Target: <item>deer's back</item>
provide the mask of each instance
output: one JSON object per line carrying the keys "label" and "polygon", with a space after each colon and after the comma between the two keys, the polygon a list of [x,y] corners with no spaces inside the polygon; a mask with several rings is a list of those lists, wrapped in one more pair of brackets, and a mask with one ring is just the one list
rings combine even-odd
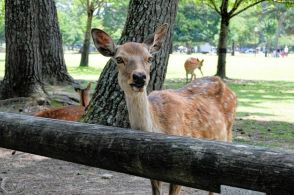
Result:
{"label": "deer's back", "polygon": [[182,88],[177,90],[165,90],[152,92],[149,96],[149,100],[151,104],[151,107],[154,111],[155,121],[159,129],[163,130],[163,133],[170,134],[196,137],[199,138],[203,138],[227,141],[231,135],[231,130],[235,115],[236,101],[236,95],[217,77],[203,77],[205,78],[198,79],[194,81]]}
{"label": "deer's back", "polygon": [[75,105],[73,106],[67,106],[60,108],[52,109],[39,112],[35,114],[35,116],[40,117],[50,118],[55,119],[71,121],[78,121],[84,113],[85,107],[79,105]]}
{"label": "deer's back", "polygon": [[197,67],[198,69],[198,67],[200,63],[198,59],[196,58],[191,57],[187,59],[184,64],[185,69],[187,73],[192,73]]}

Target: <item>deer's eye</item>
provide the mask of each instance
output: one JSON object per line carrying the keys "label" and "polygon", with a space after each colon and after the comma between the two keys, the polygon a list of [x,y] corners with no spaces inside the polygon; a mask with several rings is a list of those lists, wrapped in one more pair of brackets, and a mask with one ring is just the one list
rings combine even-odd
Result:
{"label": "deer's eye", "polygon": [[122,57],[117,57],[115,58],[117,63],[120,64],[124,63],[124,61]]}
{"label": "deer's eye", "polygon": [[152,62],[153,58],[154,57],[148,57],[147,62],[150,63]]}

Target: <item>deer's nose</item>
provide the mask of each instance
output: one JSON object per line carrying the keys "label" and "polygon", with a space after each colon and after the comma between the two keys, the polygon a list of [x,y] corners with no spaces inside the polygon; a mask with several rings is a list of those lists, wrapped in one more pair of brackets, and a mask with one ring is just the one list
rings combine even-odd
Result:
{"label": "deer's nose", "polygon": [[145,84],[146,78],[146,74],[142,72],[135,72],[135,74],[134,72],[132,76],[133,78],[133,82],[137,84]]}

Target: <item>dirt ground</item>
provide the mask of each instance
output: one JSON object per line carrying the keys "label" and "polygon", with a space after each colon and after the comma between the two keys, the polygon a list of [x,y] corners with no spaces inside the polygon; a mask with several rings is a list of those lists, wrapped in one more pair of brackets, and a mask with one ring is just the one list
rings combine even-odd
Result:
{"label": "dirt ground", "polygon": [[[142,178],[120,173],[85,166],[35,155],[21,152],[17,152],[13,155],[13,151],[11,150],[0,148],[0,181],[1,185],[0,190],[0,194],[48,195],[121,195],[140,195],[151,194],[150,180]],[[195,189],[185,187],[182,191],[183,195],[193,194],[198,195],[207,194],[206,192]],[[168,185],[164,184],[164,194],[167,194],[168,190]]]}
{"label": "dirt ground", "polygon": [[[15,153],[11,150],[0,148],[0,195],[19,195],[17,194],[26,195],[140,195],[151,194],[150,180],[129,175],[71,163],[17,151]],[[32,114],[37,111],[44,109],[48,105],[39,102],[35,99],[27,98],[20,98],[18,99],[4,100],[0,101],[0,112],[10,112],[28,114]],[[71,99],[78,99],[77,94],[71,93],[67,94],[58,94],[55,99],[63,100],[60,102],[69,102],[73,103]],[[195,189],[183,187],[182,191],[182,195],[196,194],[195,195],[207,194],[207,192]],[[166,183],[163,187],[164,194],[168,194],[168,186]]]}

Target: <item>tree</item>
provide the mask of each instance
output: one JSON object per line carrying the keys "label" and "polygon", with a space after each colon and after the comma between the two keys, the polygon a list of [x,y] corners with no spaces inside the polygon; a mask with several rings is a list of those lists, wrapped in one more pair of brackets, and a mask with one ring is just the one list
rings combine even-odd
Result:
{"label": "tree", "polygon": [[[126,21],[122,35],[118,43],[119,44],[129,41],[133,41],[142,42],[148,35],[153,33],[158,25],[165,23],[171,24],[167,34],[167,36],[160,52],[155,55],[153,61],[153,65],[151,68],[151,75],[150,82],[148,86],[148,91],[161,89],[164,81],[166,72],[169,55],[172,46],[171,41],[171,35],[175,20],[177,10],[178,0],[131,0],[129,6],[127,21]],[[129,122],[127,110],[123,92],[120,89],[118,85],[117,76],[116,64],[110,60],[105,67],[99,78],[95,93],[83,119],[84,122],[123,127],[129,127]]]}
{"label": "tree", "polygon": [[68,74],[65,63],[64,58],[61,35],[58,23],[56,6],[54,0],[39,0],[39,9],[40,7],[39,16],[39,28],[40,48],[42,67],[42,73],[43,81],[53,84],[74,83],[73,78]]}
{"label": "tree", "polygon": [[256,5],[266,1],[270,2],[271,1],[278,1],[291,4],[292,0],[206,0],[205,2],[220,15],[221,19],[219,38],[218,45],[218,56],[217,71],[216,75],[220,76],[222,78],[226,78],[226,68],[225,70],[226,64],[227,43],[229,28],[230,20],[234,17],[245,11],[250,8]]}
{"label": "tree", "polygon": [[97,10],[98,15],[99,14],[103,4],[104,4],[106,0],[80,0],[82,4],[83,6],[84,4],[87,14],[87,20],[86,25],[85,36],[81,54],[81,57],[80,66],[88,66],[89,50],[90,44],[90,40],[91,36],[90,33],[92,25],[93,15],[95,10]]}
{"label": "tree", "polygon": [[61,83],[68,82],[73,82],[73,80],[67,73],[63,57],[63,52],[61,42],[61,38],[58,26],[54,1],[50,0],[30,1],[27,0],[23,1],[19,0],[11,1],[5,1],[5,29],[7,50],[6,54],[5,73],[1,88],[1,94],[2,98],[21,97],[26,97],[41,91],[40,89],[46,81],[52,81]]}
{"label": "tree", "polygon": [[5,5],[5,19],[6,49],[5,74],[4,78],[1,84],[1,98],[3,99],[15,97],[25,97],[30,96],[40,90],[40,82],[42,77],[41,64],[41,55],[39,51],[40,44],[39,39],[39,34],[38,30],[39,26],[38,17],[38,4],[37,0],[16,0],[12,1],[6,0]]}
{"label": "tree", "polygon": [[222,78],[226,78],[226,68],[225,70],[226,64],[227,42],[229,29],[229,25],[230,21],[233,17],[258,4],[267,0],[234,0],[236,1],[228,0],[207,0],[206,3],[212,8],[220,15],[221,19],[220,27],[219,38],[217,49],[218,55],[217,72],[216,75],[220,76]]}

